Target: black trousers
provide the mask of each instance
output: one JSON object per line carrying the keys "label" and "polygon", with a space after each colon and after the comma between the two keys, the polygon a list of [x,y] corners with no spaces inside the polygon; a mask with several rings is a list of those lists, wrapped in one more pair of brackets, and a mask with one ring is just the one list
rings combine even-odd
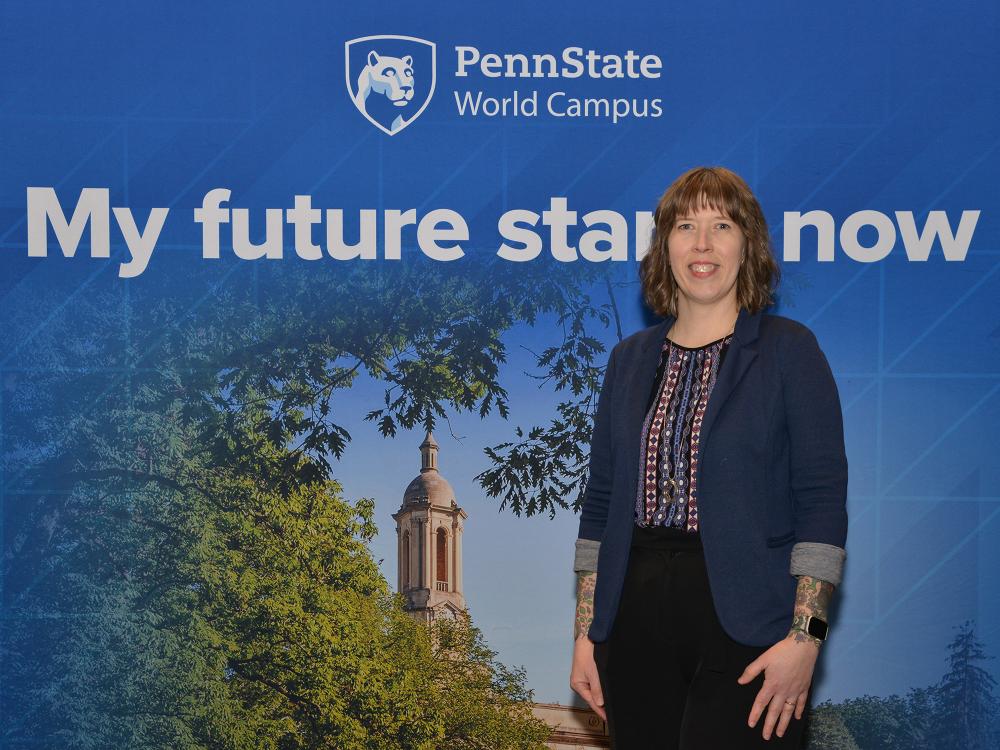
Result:
{"label": "black trousers", "polygon": [[770,741],[762,736],[767,709],[752,729],[747,723],[750,711],[764,680],[763,672],[744,686],[736,681],[747,665],[768,649],[736,643],[722,628],[715,611],[699,535],[661,527],[635,528],[621,601],[608,641],[595,644],[595,659],[604,696],[612,747],[620,750],[736,750],[744,748],[801,748],[806,715],[797,720],[793,715],[782,738],[772,730]]}

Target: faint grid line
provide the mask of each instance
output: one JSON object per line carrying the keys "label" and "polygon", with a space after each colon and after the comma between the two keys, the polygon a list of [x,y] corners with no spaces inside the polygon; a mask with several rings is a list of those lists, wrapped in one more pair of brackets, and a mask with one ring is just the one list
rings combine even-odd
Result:
{"label": "faint grid line", "polygon": [[[193,187],[200,178],[239,142],[253,126],[257,124],[257,119],[249,123],[241,132],[210,160],[200,172],[179,191],[166,207],[170,210],[182,196]],[[54,312],[38,325],[34,327],[28,335],[20,339],[17,344],[0,363],[0,368],[21,350],[23,346],[31,341],[53,318]],[[109,268],[114,268],[110,261],[103,263],[100,270],[86,278],[83,282],[56,310],[62,309],[88,287],[100,272]],[[264,110],[265,112],[273,106],[279,97],[274,97]]]}
{"label": "faint grid line", "polygon": [[482,143],[460,163],[444,181],[429,195],[425,199],[418,208],[418,212],[422,212],[425,207],[456,179],[459,174],[489,145],[497,139],[497,132],[495,129],[488,138],[484,139]]}
{"label": "faint grid line", "polygon": [[509,133],[506,123],[503,119],[501,122],[501,134],[502,138],[501,149],[501,214],[506,214],[508,210],[509,190]]}
{"label": "faint grid line", "polygon": [[97,264],[97,270],[85,278],[81,284],[59,304],[53,308],[52,312],[36,325],[28,336],[19,338],[17,343],[0,362],[0,369],[6,371],[5,364],[16,355],[22,346],[28,343],[58,315],[96,278],[116,265],[110,258]]}
{"label": "faint grid line", "polygon": [[[758,145],[761,125],[768,118],[800,89],[802,82],[801,77],[793,86],[789,86],[783,95],[778,99],[756,119],[754,123],[746,128],[743,133],[715,163],[724,165],[726,161],[749,136],[753,134]],[[756,190],[758,177],[755,173],[754,182],[750,185]]]}
{"label": "faint grid line", "polygon": [[[223,285],[236,270],[246,267],[239,263],[234,263],[230,269],[224,273],[218,281],[210,286],[209,290],[170,326],[166,328],[161,336],[157,339],[153,343],[137,361],[141,361],[153,351],[172,329],[176,329],[178,324],[187,318]],[[103,398],[122,378],[118,378],[117,381],[113,381],[92,401],[92,406],[96,406]],[[89,408],[76,419],[68,429],[63,431],[60,440],[65,440],[82,418],[90,412]],[[45,573],[41,572],[27,585],[21,593],[21,597],[30,592]],[[26,468],[15,477],[13,481],[18,481],[30,470]],[[265,113],[273,104],[277,97],[263,109]],[[0,496],[9,485],[5,483],[0,489]],[[242,138],[250,127],[241,132],[237,139]],[[216,161],[225,153],[225,149],[212,162]],[[234,141],[226,150],[235,145]],[[255,271],[257,265],[252,267]],[[185,187],[185,191],[191,187]],[[57,442],[57,446],[61,443]]]}
{"label": "faint grid line", "polygon": [[128,114],[124,115],[44,115],[6,114],[0,113],[0,121],[31,121],[81,123],[118,123],[124,117],[134,122],[192,124],[235,124],[249,122],[246,118],[170,116],[136,116]]}
{"label": "faint grid line", "polygon": [[[179,316],[171,325],[164,328],[163,332],[147,350],[144,356],[148,356],[156,347],[171,331],[176,329],[179,323],[185,320],[209,298],[215,296],[215,292],[222,287],[225,281],[243,266],[234,262],[231,268],[224,273],[216,283],[212,284],[206,292],[196,303],[192,304],[184,314]],[[76,426],[98,406],[113,387],[118,386],[126,376],[121,376],[112,380],[105,389],[98,394],[91,402],[89,408],[81,412],[61,433],[59,437],[52,445],[58,448],[75,430]],[[38,581],[48,575],[51,571],[42,569],[24,588],[18,597],[18,601],[25,595],[31,592]],[[35,467],[28,466],[16,474],[12,482],[18,482]],[[6,482],[0,489],[0,495],[7,495],[11,485]]]}
{"label": "faint grid line", "polygon": [[927,338],[929,334],[933,331],[967,299],[993,276],[1000,268],[1000,264],[995,264],[960,296],[925,330],[913,338],[910,344],[906,347],[889,363],[888,368],[895,367],[901,359]]}
{"label": "faint grid line", "polygon": [[[124,120],[122,120],[117,127],[114,128],[77,162],[64,176],[62,180],[52,187],[57,188],[62,186],[75,174],[105,145],[111,140],[124,125]],[[27,217],[27,213],[0,236],[0,242],[6,240],[11,233],[25,224]],[[150,94],[135,107],[132,112],[137,111],[146,105],[154,96],[154,92],[150,92]],[[129,117],[131,113],[127,113],[124,118]]]}
{"label": "faint grid line", "polygon": [[[879,263],[878,314],[879,318],[877,347],[876,406],[875,410],[876,422],[875,453],[876,457],[875,486],[876,494],[881,496],[884,454],[883,427],[884,388],[885,330],[885,263]],[[881,608],[881,567],[882,561],[881,540],[881,500],[875,500],[875,549],[874,613],[877,621]]]}
{"label": "faint grid line", "polygon": [[939,201],[961,183],[964,178],[990,156],[1000,143],[1000,138],[994,144],[982,154],[979,158],[975,160],[964,170],[943,190],[932,200],[928,202],[928,207],[918,215],[923,216],[928,214],[932,206]]}
{"label": "faint grid line", "polygon": [[933,565],[915,582],[883,613],[877,615],[873,620],[872,625],[854,639],[852,643],[844,648],[844,654],[849,653],[862,643],[870,634],[883,624],[888,617],[897,609],[939,570],[948,562],[972,539],[987,525],[1000,514],[1000,507],[990,512],[986,518],[976,524],[974,528],[946,554]]}
{"label": "faint grid line", "polygon": [[977,413],[978,409],[990,399],[1000,388],[1000,384],[996,384],[957,419],[932,442],[907,466],[902,470],[892,482],[878,493],[881,494],[888,491],[899,482],[952,433],[969,417]]}
{"label": "faint grid line", "polygon": [[[52,187],[58,188],[64,185],[72,175],[74,175],[81,167],[113,138],[123,126],[123,122],[119,126],[113,129],[102,139],[97,142],[70,171],[66,173],[62,180]],[[27,222],[27,213],[25,210],[25,214],[17,219],[0,237],[0,241],[4,241],[16,230],[22,227]]]}
{"label": "faint grid line", "polygon": [[328,179],[346,162],[348,158],[354,154],[362,145],[371,139],[376,130],[373,128],[366,132],[365,136],[355,142],[351,148],[344,152],[342,156],[322,175],[318,179],[311,188],[310,193],[316,192],[323,184]]}
{"label": "faint grid line", "polygon": [[183,195],[194,187],[200,179],[240,142],[247,133],[260,122],[261,116],[274,107],[279,99],[276,94],[268,103],[261,112],[256,115],[252,120],[247,121],[247,125],[223,148],[209,161],[205,165],[183,188],[177,192],[173,200],[167,204],[167,208],[173,208],[176,203]]}
{"label": "faint grid line", "polygon": [[813,312],[804,322],[811,327],[819,316],[832,306],[834,302],[864,275],[877,264],[865,264],[845,281],[835,293],[827,297],[825,302],[813,311]]}
{"label": "faint grid line", "polygon": [[[848,409],[866,395],[873,385],[878,388],[876,412],[879,416],[876,426],[876,455],[880,457],[876,464],[876,487],[880,497],[882,492],[879,488],[882,480],[882,398],[885,371],[892,368],[946,319],[972,294],[993,275],[999,266],[995,265],[975,284],[962,295],[927,329],[918,336],[885,367],[882,363],[885,350],[884,332],[885,314],[884,264],[879,264],[880,275],[879,296],[879,328],[878,351],[879,368],[872,382],[856,394],[848,404]],[[880,586],[881,542],[881,498],[862,510],[855,520],[863,516],[871,508],[875,509],[876,560],[875,603],[877,615],[881,604]],[[926,214],[934,204],[961,182],[973,169],[984,161],[996,148],[1000,140],[964,169],[958,177],[940,193],[929,201],[921,215]],[[842,163],[840,167],[819,184],[800,206],[808,202],[855,156],[885,127],[883,126],[869,136]],[[808,319],[810,323],[830,306],[843,292],[857,281],[873,264],[867,264],[855,274]],[[950,434],[965,417],[963,417],[921,455],[924,456],[944,439],[944,435]],[[893,486],[915,466],[915,461],[888,486]],[[997,388],[993,388],[979,403],[989,398]],[[886,122],[886,127],[896,116],[894,115]]]}
{"label": "faint grid line", "polygon": [[[199,178],[224,155],[236,145],[256,123],[260,115],[237,135],[235,139],[219,152],[198,175]],[[220,288],[224,283],[240,265],[235,263],[230,270],[224,273],[220,280],[200,299],[190,307],[186,313],[178,318],[178,322],[185,319],[188,315],[199,307],[205,300],[209,294]],[[74,291],[70,298],[71,299],[77,295],[98,275],[96,274],[113,266],[110,263],[102,264],[101,270],[87,278],[84,283]],[[176,322],[174,326],[166,328],[164,334],[155,340],[152,347],[149,348],[142,357],[140,357],[135,361],[140,361],[150,354],[154,349],[163,339],[167,332],[176,327]],[[13,352],[8,355],[8,358],[22,346],[33,338],[42,327],[37,326],[28,337],[20,342]],[[175,196],[169,205],[173,205],[179,199],[181,195],[192,187],[196,180],[192,180]],[[61,439],[64,439],[75,427],[83,415],[79,415],[68,429],[63,431]],[[118,384],[114,379],[95,401],[93,405],[108,392],[112,386]],[[268,111],[274,104],[279,97],[274,97],[264,109],[264,112]],[[14,481],[20,480],[29,469],[26,468],[16,475]],[[52,316],[46,319],[47,323]],[[64,308],[65,302],[60,306]],[[57,440],[56,445],[61,444]],[[0,367],[2,367],[2,362],[0,362]]]}
{"label": "faint grid line", "polygon": [[[838,176],[857,155],[879,135],[883,133],[909,103],[923,93],[925,89],[920,88],[910,95],[884,123],[879,126],[847,155],[841,160],[839,165],[817,184],[815,188],[798,204],[799,210],[806,205],[837,176]],[[784,221],[782,215],[782,221],[778,223],[772,231],[776,231],[783,227]],[[932,78],[928,85],[940,79],[939,75]]]}
{"label": "faint grid line", "polygon": [[988,503],[1000,502],[1000,495],[948,495],[944,496],[936,494],[926,495],[879,495],[853,494],[852,497],[856,500],[876,500],[886,503],[912,503],[916,502],[933,503],[957,503],[980,502]]}
{"label": "faint grid line", "polygon": [[598,154],[594,155],[582,169],[577,170],[575,178],[565,185],[560,194],[567,195],[571,189],[581,181],[585,175],[599,163],[610,150],[614,147],[630,132],[632,128],[631,124],[627,124],[624,130],[620,131],[617,137],[613,138]]}

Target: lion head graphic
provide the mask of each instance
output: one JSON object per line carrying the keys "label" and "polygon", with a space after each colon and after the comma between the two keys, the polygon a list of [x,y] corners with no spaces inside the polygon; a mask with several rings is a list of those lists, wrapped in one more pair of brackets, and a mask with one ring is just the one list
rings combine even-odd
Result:
{"label": "lion head graphic", "polygon": [[357,109],[373,124],[390,135],[394,135],[414,121],[425,109],[434,91],[436,76],[436,52],[434,43],[413,37],[386,35],[379,35],[350,40],[345,44],[347,83],[348,91]]}
{"label": "lion head graphic", "polygon": [[[414,75],[412,58],[409,54],[401,58],[378,54],[373,50],[368,53],[367,64],[358,75],[355,102],[361,111],[384,124],[389,119],[387,127],[393,133],[401,129],[407,121],[401,112],[392,117],[385,117],[387,107],[390,115],[397,109],[406,108],[414,97]],[[374,99],[370,98],[373,94],[378,96]]]}

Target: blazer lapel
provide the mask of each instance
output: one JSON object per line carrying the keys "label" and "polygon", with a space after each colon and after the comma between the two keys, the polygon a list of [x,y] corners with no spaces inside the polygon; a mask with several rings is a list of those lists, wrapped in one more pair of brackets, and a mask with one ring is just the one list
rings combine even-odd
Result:
{"label": "blazer lapel", "polygon": [[752,315],[745,308],[741,307],[729,348],[717,375],[716,381],[712,389],[703,419],[699,439],[699,461],[704,466],[705,452],[712,428],[719,412],[734,389],[758,354],[756,343],[761,315],[760,311]]}

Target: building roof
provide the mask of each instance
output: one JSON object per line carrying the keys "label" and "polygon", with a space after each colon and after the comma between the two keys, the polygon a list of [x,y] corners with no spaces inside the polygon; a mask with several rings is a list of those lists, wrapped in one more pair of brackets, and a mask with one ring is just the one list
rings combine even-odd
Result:
{"label": "building roof", "polygon": [[403,501],[403,506],[427,504],[448,509],[458,506],[454,491],[448,480],[437,470],[437,456],[438,444],[429,430],[420,446],[421,456],[421,469],[419,474],[409,483],[404,492]]}

